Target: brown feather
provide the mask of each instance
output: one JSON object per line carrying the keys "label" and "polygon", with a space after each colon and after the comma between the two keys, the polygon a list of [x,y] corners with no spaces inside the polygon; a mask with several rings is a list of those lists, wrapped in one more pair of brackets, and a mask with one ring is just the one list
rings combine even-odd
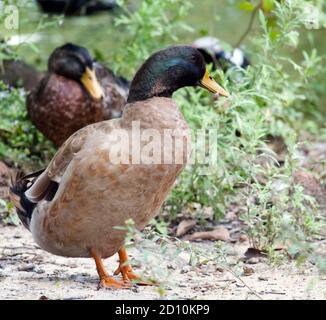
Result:
{"label": "brown feather", "polygon": [[31,119],[39,130],[58,147],[69,137],[75,132],[86,125],[113,118],[120,117],[127,98],[128,91],[127,86],[123,86],[117,79],[114,74],[99,64],[95,64],[95,68],[98,79],[104,90],[105,96],[103,100],[99,101],[92,99],[81,84],[75,81],[53,73],[46,75],[40,82],[38,87],[28,95],[26,102],[28,112]]}

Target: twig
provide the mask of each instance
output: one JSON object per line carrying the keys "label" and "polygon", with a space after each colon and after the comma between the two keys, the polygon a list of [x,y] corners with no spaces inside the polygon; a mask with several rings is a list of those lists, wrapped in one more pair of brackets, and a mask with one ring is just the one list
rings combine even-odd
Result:
{"label": "twig", "polygon": [[243,284],[246,288],[250,290],[250,292],[254,294],[258,299],[263,300],[264,300],[262,296],[261,296],[256,292],[249,286],[238,276],[230,269],[224,266],[221,266],[221,268],[229,272],[230,273]]}
{"label": "twig", "polygon": [[259,1],[259,2],[254,9],[251,14],[251,18],[250,19],[249,24],[246,30],[239,40],[238,41],[234,47],[234,49],[239,47],[244,40],[247,36],[252,30],[253,25],[254,21],[257,11],[261,8],[262,4],[262,1]]}

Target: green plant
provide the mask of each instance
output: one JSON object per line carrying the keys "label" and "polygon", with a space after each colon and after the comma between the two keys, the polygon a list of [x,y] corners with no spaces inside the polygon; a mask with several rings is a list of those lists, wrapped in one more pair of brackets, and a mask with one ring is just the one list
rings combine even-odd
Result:
{"label": "green plant", "polygon": [[54,147],[35,127],[27,117],[27,111],[25,105],[25,91],[18,89],[10,89],[5,85],[0,83],[0,93],[1,97],[0,108],[0,159],[5,159],[13,161],[17,165],[27,169],[34,169],[37,167],[44,166],[51,158],[54,153]]}
{"label": "green plant", "polygon": [[166,0],[162,1],[152,0],[144,0],[139,2],[136,10],[132,10],[128,0],[119,0],[117,3],[123,11],[119,16],[114,19],[114,26],[119,27],[121,31],[125,32],[128,36],[119,47],[114,56],[114,59],[118,73],[123,74],[127,77],[132,77],[137,69],[149,55],[155,51],[178,41],[179,39],[178,35],[182,34],[183,30],[191,33],[192,29],[182,21],[187,14],[192,5],[190,1],[174,0]]}
{"label": "green plant", "polygon": [[[176,94],[176,98],[192,128],[218,128],[218,158],[215,173],[207,176],[199,176],[200,166],[190,166],[183,173],[178,184],[173,190],[168,202],[168,208],[174,209],[172,219],[176,217],[175,213],[190,202],[200,203],[201,208],[208,206],[213,208],[217,219],[223,216],[235,195],[241,212],[245,212],[242,216],[248,227],[247,231],[253,246],[257,248],[266,250],[280,239],[283,232],[283,219],[289,215],[291,219],[287,220],[294,232],[302,232],[307,240],[317,235],[323,223],[317,208],[308,201],[302,189],[291,184],[293,173],[299,166],[295,159],[295,147],[303,131],[319,132],[322,116],[318,111],[317,103],[320,81],[325,81],[326,75],[323,66],[324,57],[318,55],[315,49],[309,54],[303,51],[301,61],[295,62],[292,58],[292,51],[299,45],[299,32],[304,28],[305,18],[302,14],[306,3],[302,1],[285,1],[281,3],[275,3],[273,13],[274,25],[269,25],[263,12],[259,11],[260,29],[251,40],[251,47],[253,63],[247,70],[241,70],[231,69],[224,75],[218,72],[218,77],[227,87],[232,94],[227,103],[222,99],[215,103],[211,101],[206,93],[191,89],[181,91]],[[285,142],[288,149],[288,155],[284,165],[280,166],[266,143],[268,136],[280,136]],[[275,190],[277,182],[283,185],[282,193]]]}

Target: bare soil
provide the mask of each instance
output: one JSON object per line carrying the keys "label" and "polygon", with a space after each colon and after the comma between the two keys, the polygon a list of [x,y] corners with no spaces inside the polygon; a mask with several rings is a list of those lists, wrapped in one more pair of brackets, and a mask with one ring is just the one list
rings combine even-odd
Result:
{"label": "bare soil", "polygon": [[[242,235],[243,226],[237,218],[237,208],[230,208],[231,212],[227,213],[220,229],[205,238],[226,240],[226,265],[222,267],[216,262],[202,263],[192,267],[190,263],[189,254],[183,253],[173,260],[172,258],[175,247],[171,242],[167,251],[173,254],[161,254],[157,245],[153,244],[153,248],[163,260],[153,260],[145,262],[140,251],[135,248],[128,251],[132,261],[143,261],[135,267],[135,272],[140,273],[146,268],[162,268],[169,272],[162,285],[165,289],[164,293],[156,287],[135,286],[130,289],[98,289],[98,278],[93,259],[79,259],[54,256],[40,249],[33,241],[31,234],[22,226],[10,226],[4,216],[0,218],[0,299],[166,299],[326,299],[326,275],[319,275],[316,267],[311,260],[298,267],[294,260],[274,266],[265,258],[260,257],[244,258],[249,246],[248,239]],[[306,193],[316,198],[324,212],[326,208],[325,178],[326,142],[316,142],[300,150],[302,160],[301,167],[309,169],[310,173],[302,171],[296,172],[293,178],[294,183],[303,185]],[[186,234],[190,228],[199,233],[203,231],[191,221],[183,224],[184,239],[197,240],[191,244],[205,252],[216,252],[216,242],[212,240],[199,240],[193,235]],[[0,198],[6,199],[8,191],[8,166],[0,162]],[[106,269],[111,273],[117,268],[117,256],[105,260]],[[326,240],[320,240],[318,246],[320,253],[326,255]],[[281,159],[282,152],[278,151],[281,142],[274,141],[274,149]],[[174,235],[181,232],[176,226],[172,226],[170,231]],[[186,218],[182,215],[181,220]]]}
{"label": "bare soil", "polygon": [[[249,259],[247,263],[241,262],[249,243],[230,244],[228,252],[228,262],[231,266],[239,264],[240,274],[236,276],[214,264],[191,267],[187,260],[180,258],[177,264],[170,266],[171,275],[164,296],[160,296],[159,291],[156,287],[135,286],[131,289],[98,289],[98,278],[94,263],[91,259],[64,258],[52,255],[39,248],[33,241],[31,234],[21,226],[17,227],[9,226],[0,226],[0,299],[30,299],[34,300],[42,298],[55,299],[195,299],[326,299],[326,276],[319,277],[317,270],[314,265],[308,262],[299,268],[292,262],[274,268],[264,259]],[[112,273],[117,266],[117,256],[105,260],[108,271]],[[205,241],[199,244],[209,251],[214,245],[214,241]],[[131,257],[136,258],[139,253],[137,250],[130,250]],[[140,272],[141,267],[134,270]]]}

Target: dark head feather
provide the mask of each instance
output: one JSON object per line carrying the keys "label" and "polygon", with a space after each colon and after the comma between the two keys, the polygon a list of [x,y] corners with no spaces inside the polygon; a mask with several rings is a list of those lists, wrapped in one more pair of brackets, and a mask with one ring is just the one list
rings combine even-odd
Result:
{"label": "dark head feather", "polygon": [[198,50],[190,46],[173,46],[157,52],[150,56],[137,72],[131,83],[128,102],[142,101],[155,96],[162,97],[171,97],[173,93],[180,88],[188,86],[197,86],[205,73],[205,65],[204,58]]}
{"label": "dark head feather", "polygon": [[60,47],[56,48],[50,56],[48,62],[48,71],[55,73],[60,75],[77,81],[80,80],[86,69],[86,68],[93,69],[93,60],[89,52],[86,48],[70,43],[68,43]]}

